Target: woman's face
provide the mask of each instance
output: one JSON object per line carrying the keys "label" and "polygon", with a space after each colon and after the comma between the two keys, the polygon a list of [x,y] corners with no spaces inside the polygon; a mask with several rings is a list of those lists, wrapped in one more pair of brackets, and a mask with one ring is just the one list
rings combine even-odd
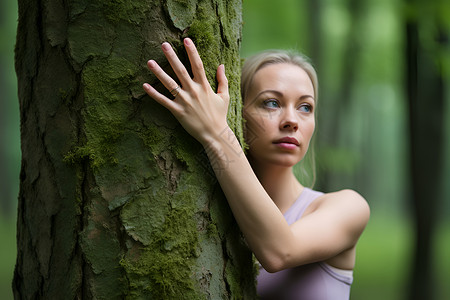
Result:
{"label": "woman's face", "polygon": [[246,141],[249,146],[248,155],[253,164],[263,165],[268,164],[290,167],[299,162],[306,155],[315,127],[315,105],[314,90],[311,80],[305,71],[298,66],[286,63],[279,63],[266,66],[256,72],[251,86],[244,101],[244,117],[246,121]]}

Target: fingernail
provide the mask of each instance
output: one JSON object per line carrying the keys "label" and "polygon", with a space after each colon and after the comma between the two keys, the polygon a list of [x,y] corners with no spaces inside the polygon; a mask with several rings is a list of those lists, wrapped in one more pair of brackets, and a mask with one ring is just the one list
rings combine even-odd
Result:
{"label": "fingernail", "polygon": [[147,63],[148,67],[150,68],[154,68],[156,64],[154,60],[149,60]]}
{"label": "fingernail", "polygon": [[162,49],[165,50],[169,50],[171,47],[169,43],[165,42],[162,44]]}
{"label": "fingernail", "polygon": [[148,83],[144,83],[143,86],[144,89],[147,90],[149,89],[149,84]]}
{"label": "fingernail", "polygon": [[185,45],[190,46],[192,44],[192,40],[189,38],[185,38],[184,41]]}

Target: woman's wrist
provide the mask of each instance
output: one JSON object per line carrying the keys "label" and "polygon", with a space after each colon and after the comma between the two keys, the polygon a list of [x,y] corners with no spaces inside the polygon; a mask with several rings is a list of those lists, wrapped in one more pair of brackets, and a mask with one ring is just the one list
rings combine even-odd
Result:
{"label": "woman's wrist", "polygon": [[218,145],[223,143],[227,141],[232,141],[233,139],[234,133],[228,125],[229,124],[226,124],[222,126],[218,126],[215,128],[221,128],[221,130],[216,130],[212,132],[208,133],[204,133],[206,134],[200,138],[199,141],[203,146],[205,148],[211,147],[213,145]]}
{"label": "woman's wrist", "polygon": [[245,157],[243,150],[236,136],[232,130],[227,125],[220,133],[202,143],[211,165],[219,181],[222,176],[226,173],[230,172],[234,165],[242,167],[242,157]]}

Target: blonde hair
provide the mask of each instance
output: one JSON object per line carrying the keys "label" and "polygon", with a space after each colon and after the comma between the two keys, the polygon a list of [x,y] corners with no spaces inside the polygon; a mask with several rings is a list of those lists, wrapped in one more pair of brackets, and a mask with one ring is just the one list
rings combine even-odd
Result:
{"label": "blonde hair", "polygon": [[241,79],[241,95],[244,102],[256,72],[268,65],[274,64],[285,63],[295,65],[303,69],[308,75],[313,85],[314,91],[314,96],[317,103],[318,97],[318,80],[316,72],[309,59],[309,58],[302,54],[293,51],[285,50],[267,50],[251,57],[245,60],[242,68]]}
{"label": "blonde hair", "polygon": [[[246,98],[253,81],[255,74],[261,69],[269,65],[283,63],[294,65],[299,67],[305,71],[311,80],[313,86],[316,105],[318,100],[318,79],[317,74],[308,57],[300,53],[289,50],[266,50],[255,55],[245,60],[242,68],[241,79],[241,91],[242,101],[245,103]],[[316,171],[314,145],[314,136],[310,142],[310,145],[308,151],[304,158],[294,167],[294,173],[301,182],[309,181],[309,186],[312,188],[315,182],[316,176]]]}

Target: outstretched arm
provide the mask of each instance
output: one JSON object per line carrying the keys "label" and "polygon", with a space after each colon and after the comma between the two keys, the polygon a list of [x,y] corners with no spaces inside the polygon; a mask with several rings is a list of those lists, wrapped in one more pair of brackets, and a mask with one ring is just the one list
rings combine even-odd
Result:
{"label": "outstretched arm", "polygon": [[[171,100],[160,93],[148,84],[144,84],[144,88],[149,95],[172,112],[186,130],[203,145],[213,166],[219,181],[237,221],[250,247],[266,270],[277,271],[285,268],[330,258],[354,246],[367,221],[362,215],[367,210],[365,202],[357,193],[345,192],[332,196],[336,201],[319,201],[324,204],[307,216],[290,226],[258,180],[240,146],[236,137],[227,124],[226,118],[229,99],[228,85],[223,66],[219,66],[217,72],[218,90],[215,94],[207,80],[201,60],[194,45],[190,39],[185,39],[184,43],[192,67],[193,79],[167,42],[162,45],[163,51],[183,87],[174,92],[175,98]],[[176,89],[178,85],[175,80],[170,77],[153,61],[148,61],[148,67],[170,92]]]}

